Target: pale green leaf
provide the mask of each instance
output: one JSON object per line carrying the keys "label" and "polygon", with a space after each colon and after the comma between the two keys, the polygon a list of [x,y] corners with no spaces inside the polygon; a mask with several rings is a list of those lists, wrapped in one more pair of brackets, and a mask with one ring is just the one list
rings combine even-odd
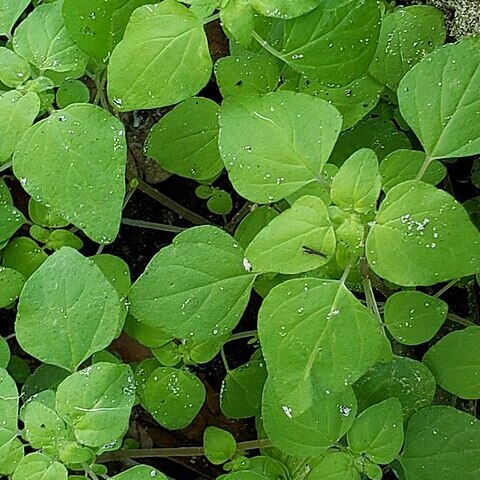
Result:
{"label": "pale green leaf", "polygon": [[242,247],[242,248],[246,249],[251,242],[262,229],[267,226],[269,222],[279,215],[278,211],[271,207],[266,205],[264,205],[250,211],[239,224],[235,232],[235,238]]}
{"label": "pale green leaf", "polygon": [[245,256],[251,264],[254,272],[263,273],[272,272],[290,274],[294,274],[312,270],[326,264],[335,253],[336,241],[334,230],[329,218],[327,208],[320,198],[305,196],[299,199],[287,210],[269,222],[267,226],[258,233],[246,249]]}
{"label": "pale green leaf", "polygon": [[399,342],[406,345],[415,345],[427,342],[433,338],[443,324],[446,318],[448,310],[448,305],[439,298],[433,297],[418,291],[400,291],[387,298],[384,309],[385,324],[391,335]]}
{"label": "pale green leaf", "polygon": [[6,369],[9,363],[11,355],[9,346],[6,340],[1,336],[0,337],[0,368],[2,368]]}
{"label": "pale green leaf", "polygon": [[269,375],[274,383],[278,399],[289,411],[293,417],[300,415],[321,398],[340,391],[360,378],[378,360],[383,342],[383,338],[378,321],[373,314],[360,303],[341,283],[313,278],[289,280],[274,288],[265,299],[259,313],[259,335]]}
{"label": "pale green leaf", "polygon": [[263,15],[268,16],[277,17],[283,19],[300,16],[312,10],[321,5],[323,0],[252,0],[253,7]]}
{"label": "pale green leaf", "polygon": [[131,312],[139,321],[158,328],[176,338],[195,340],[199,342],[217,336],[222,337],[228,335],[237,324],[247,304],[254,277],[250,272],[251,266],[244,261],[244,252],[234,239],[220,229],[212,226],[201,226],[184,231],[174,239],[173,244],[161,250],[152,260],[141,277],[134,284],[130,293]]}
{"label": "pale green leaf", "polygon": [[21,84],[29,78],[30,74],[30,67],[28,61],[11,50],[4,47],[0,47],[0,82],[9,87],[14,88]]}
{"label": "pale green leaf", "polygon": [[165,0],[158,4],[142,6],[132,14],[123,39],[114,50],[110,58],[108,74],[108,94],[111,101],[118,110],[123,111],[160,107],[177,103],[199,92],[206,84],[210,78],[212,67],[207,41],[201,20],[186,7],[173,0]]}
{"label": "pale green leaf", "polygon": [[376,207],[376,203],[381,189],[381,181],[378,164],[378,160],[374,151],[369,149],[361,149],[353,154],[340,168],[333,180],[331,190],[332,201],[338,206],[349,209],[361,214],[374,211]]}
{"label": "pale green leaf", "polygon": [[19,400],[18,390],[15,382],[6,370],[0,367],[0,432],[2,432],[2,440],[4,439],[3,432],[7,431],[11,434],[11,438],[16,437]]}
{"label": "pale green leaf", "polygon": [[[13,269],[4,267],[0,267],[0,309],[12,305],[19,296],[25,282],[25,277],[19,272]],[[0,205],[0,212],[2,208]]]}
{"label": "pale green leaf", "polygon": [[210,462],[216,465],[219,465],[224,463],[233,457],[237,448],[236,442],[234,436],[228,431],[212,426],[208,426],[205,430],[203,439],[205,455]]}
{"label": "pale green leaf", "polygon": [[365,0],[361,2],[354,2],[332,9],[327,5],[322,5],[305,15],[285,21],[283,32],[282,47],[279,55],[285,62],[298,71],[312,78],[326,84],[345,85],[362,76],[366,71],[373,58],[380,29],[380,8],[377,0]]}
{"label": "pale green leaf", "polygon": [[342,437],[350,428],[354,421],[356,413],[356,400],[355,395],[351,387],[346,388],[338,393],[326,396],[322,399],[316,400],[312,406],[299,416],[293,417],[290,409],[279,400],[275,392],[275,382],[268,379],[263,393],[262,410],[263,426],[269,438],[275,446],[286,454],[301,457],[315,457],[324,453]]}
{"label": "pale green leaf", "polygon": [[65,27],[62,15],[62,0],[52,3],[40,5],[25,19],[15,31],[13,42],[14,50],[38,69],[41,75],[49,76],[49,72],[69,72],[69,76],[81,76],[84,72],[87,64],[88,58],[72,41]]}
{"label": "pale green leaf", "polygon": [[0,144],[0,164],[7,162],[10,158],[17,144],[22,136],[32,124],[39,112],[40,106],[40,99],[35,93],[29,92],[22,96],[18,91],[9,91],[0,95],[0,115],[2,119],[2,141]]}
{"label": "pale green leaf", "polygon": [[186,100],[162,117],[150,132],[146,144],[146,152],[148,156],[156,160],[166,171],[197,180],[208,180],[217,176],[223,170],[223,165],[218,148],[218,134],[219,128],[218,121],[219,107],[215,102],[206,98],[199,97]]}
{"label": "pale green leaf", "polygon": [[161,367],[154,370],[149,376],[144,387],[142,394],[142,405],[150,412],[160,425],[170,430],[175,430],[187,427],[193,420],[199,412],[205,401],[206,393],[205,388],[201,381],[193,374],[187,371],[169,367]]}
{"label": "pale green leaf", "polygon": [[42,251],[33,240],[27,237],[17,237],[10,241],[3,251],[2,260],[3,267],[11,268],[21,273],[26,278],[30,277],[33,272],[49,257],[43,250]]}
{"label": "pale green leaf", "polygon": [[480,124],[477,120],[480,100],[480,36],[469,36],[456,43],[447,45],[435,51],[410,70],[400,83],[398,90],[399,107],[403,117],[416,134],[430,158],[454,158],[474,155],[480,153]]}
{"label": "pale green leaf", "polygon": [[366,244],[367,259],[374,272],[382,278],[402,286],[429,285],[473,274],[478,271],[480,263],[480,234],[470,220],[466,211],[451,195],[426,183],[414,180],[402,183],[391,189],[382,203],[368,236]]}
{"label": "pale green leaf", "polygon": [[226,99],[221,110],[219,146],[226,167],[235,190],[244,197],[254,202],[267,203],[279,200],[291,194],[313,180],[323,181],[322,170],[330,155],[341,128],[341,117],[336,109],[323,100],[303,94],[290,92],[277,92],[263,96],[235,96]]}
{"label": "pale green leaf", "polygon": [[405,8],[400,6],[391,13],[384,16],[374,60],[370,66],[369,71],[377,80],[394,91],[402,77],[416,64],[435,49],[443,45],[446,36],[444,15],[441,11],[434,7],[422,5],[413,5]]}
{"label": "pale green leaf", "polygon": [[51,460],[48,456],[38,452],[31,453],[23,458],[18,465],[12,477],[12,480],[67,480],[68,474],[67,469],[59,462]]}
{"label": "pale green leaf", "polygon": [[146,465],[137,465],[121,473],[111,477],[111,480],[152,480],[167,480],[167,477],[154,468],[150,466]]}
{"label": "pale green leaf", "polygon": [[381,464],[387,464],[393,461],[400,451],[404,440],[402,407],[400,402],[396,397],[391,397],[377,404],[371,406],[362,412],[358,417],[347,435],[349,448],[354,452],[358,454],[365,454],[376,463]]}
{"label": "pale green leaf", "polygon": [[223,382],[220,397],[220,407],[223,414],[230,418],[236,419],[252,417],[260,414],[262,398],[262,393],[267,374],[264,361],[253,360],[241,366],[228,372]]}
{"label": "pale green leaf", "polygon": [[13,165],[15,174],[29,194],[41,203],[51,206],[52,210],[83,230],[90,238],[100,243],[111,243],[119,231],[125,188],[126,141],[124,128],[120,121],[101,108],[90,104],[74,104],[62,110],[55,111],[50,117],[37,123],[26,132],[15,151]]}
{"label": "pale green leaf", "polygon": [[49,257],[43,264],[27,281],[20,296],[16,324],[17,340],[25,351],[44,362],[73,371],[92,354],[105,348],[111,343],[115,335],[120,313],[120,301],[117,293],[96,265],[71,248],[66,246]]}
{"label": "pale green leaf", "polygon": [[477,480],[480,475],[480,422],[469,414],[448,406],[433,406],[421,410],[411,417],[406,430],[404,449],[400,459],[405,475],[406,480],[455,480],[460,478],[464,480]]}
{"label": "pale green leaf", "polygon": [[5,444],[2,437],[5,435],[5,432],[0,432],[0,475],[9,475],[13,473],[22,459],[24,455],[24,446],[21,441],[17,438],[9,439]]}
{"label": "pale green leaf", "polygon": [[475,326],[461,330],[452,332],[446,335],[428,350],[424,357],[423,362],[427,365],[434,375],[439,385],[445,390],[461,398],[468,399],[476,399],[480,398],[480,358],[478,354],[480,346],[480,327]]}
{"label": "pale green leaf", "polygon": [[26,221],[26,220],[22,213],[14,207],[10,205],[6,204],[0,204],[0,242],[2,243],[9,240],[11,236],[13,236],[17,230],[19,230]]}
{"label": "pale green leaf", "polygon": [[395,397],[401,401],[404,417],[409,417],[413,412],[431,404],[434,397],[436,386],[435,380],[432,374],[421,362],[405,357],[399,357],[395,356],[391,362],[375,364],[354,386],[359,406],[359,410],[363,410],[388,398]]}
{"label": "pale green leaf", "polygon": [[135,392],[136,388],[132,370],[128,365],[108,363],[97,363],[66,378],[58,387],[56,399],[56,409],[65,422],[72,428],[77,440],[84,445],[100,447],[110,443],[123,436],[128,428],[131,411],[135,401]]}
{"label": "pale green leaf", "polygon": [[11,34],[11,31],[14,25],[24,11],[30,3],[30,0],[0,0],[0,35],[7,36]]}
{"label": "pale green leaf", "polygon": [[360,475],[355,466],[353,456],[346,452],[340,451],[329,453],[320,459],[319,463],[311,472],[308,476],[308,480],[360,480]]}
{"label": "pale green leaf", "polygon": [[[405,181],[416,179],[419,172],[426,159],[426,153],[413,150],[400,149],[392,152],[387,155],[380,164],[380,171],[382,178],[382,186],[385,192],[397,185]],[[445,167],[439,160],[432,160],[429,164],[421,179],[425,182],[435,185],[441,182],[448,172]]]}

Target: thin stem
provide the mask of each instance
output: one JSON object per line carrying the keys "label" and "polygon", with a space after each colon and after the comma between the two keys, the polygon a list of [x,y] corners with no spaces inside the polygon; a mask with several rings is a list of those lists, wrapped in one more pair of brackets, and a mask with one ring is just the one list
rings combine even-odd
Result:
{"label": "thin stem", "polygon": [[478,326],[477,324],[467,319],[465,319],[459,316],[452,313],[448,313],[446,318],[454,322],[467,327],[472,326]]}
{"label": "thin stem", "polygon": [[99,480],[99,478],[90,468],[87,464],[82,464],[82,466],[84,470],[86,476],[91,476],[89,477],[93,480]]}
{"label": "thin stem", "polygon": [[250,338],[255,337],[257,336],[257,332],[256,330],[252,330],[252,331],[241,332],[236,334],[233,334],[226,342],[236,341],[238,340]]}
{"label": "thin stem", "polygon": [[0,166],[0,173],[1,173],[7,170],[12,167],[12,161],[10,161],[4,164],[5,165]]}
{"label": "thin stem", "polygon": [[226,225],[225,230],[228,232],[233,233],[236,227],[245,217],[247,215],[255,209],[258,205],[247,201],[243,206],[234,216],[228,224]]}
{"label": "thin stem", "polygon": [[203,23],[204,25],[210,23],[219,19],[220,17],[220,13],[217,13],[203,20]]}
{"label": "thin stem", "polygon": [[253,31],[252,33],[252,37],[268,52],[275,57],[281,60],[281,61],[285,61],[285,60],[282,55],[257,33],[257,32]]}
{"label": "thin stem", "polygon": [[[127,179],[130,181],[134,179],[138,182],[138,189],[148,196],[192,223],[196,225],[213,225],[210,221],[181,205],[176,202],[136,177],[128,168],[127,171]],[[135,160],[132,155],[133,162]]]}
{"label": "thin stem", "polygon": [[360,258],[360,271],[362,278],[365,295],[368,308],[377,316],[383,332],[385,334],[383,322],[375,297],[371,282],[369,268],[365,258]]}
{"label": "thin stem", "polygon": [[132,197],[135,192],[136,188],[130,187],[126,195],[125,196],[124,201],[122,206],[122,210],[124,210],[128,204]]}
{"label": "thin stem", "polygon": [[7,341],[12,339],[16,337],[16,335],[17,334],[13,333],[11,334],[6,337],[4,337],[4,341],[5,340]]}
{"label": "thin stem", "polygon": [[[142,449],[125,449],[107,453],[101,456],[97,459],[97,463],[104,463],[117,460],[124,458],[128,458],[132,459],[139,458],[159,458],[182,457],[195,457],[204,455],[204,447],[177,447],[175,448],[164,448]],[[246,451],[272,447],[270,440],[260,439],[243,442],[239,442],[237,445],[238,450],[242,451]]]}
{"label": "thin stem", "polygon": [[231,370],[230,370],[226,356],[225,352],[223,347],[222,347],[220,352],[223,364],[225,369],[227,373],[230,373]]}
{"label": "thin stem", "polygon": [[126,225],[143,228],[168,232],[179,233],[183,232],[186,228],[166,224],[150,222],[147,221],[137,220],[126,218],[122,218],[122,223]]}
{"label": "thin stem", "polygon": [[351,268],[353,264],[353,256],[351,256],[348,262],[345,267],[344,271],[340,279],[340,283],[343,285],[344,285],[347,279],[350,272]]}
{"label": "thin stem", "polygon": [[427,155],[417,175],[415,179],[420,181],[428,168],[433,159]]}
{"label": "thin stem", "polygon": [[455,280],[452,280],[438,291],[438,292],[433,296],[437,298],[441,296],[442,295],[459,281],[458,279],[453,279]]}

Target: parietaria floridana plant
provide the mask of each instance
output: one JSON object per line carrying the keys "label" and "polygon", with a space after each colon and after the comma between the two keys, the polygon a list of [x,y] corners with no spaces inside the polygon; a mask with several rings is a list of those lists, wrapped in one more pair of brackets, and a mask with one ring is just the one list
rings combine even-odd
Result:
{"label": "parietaria floridana plant", "polygon": [[477,401],[480,397],[480,313],[478,289],[480,257],[480,34],[448,36],[444,14],[430,3],[369,0],[0,0],[0,431],[0,477],[15,480],[366,480],[480,480],[480,430]]}

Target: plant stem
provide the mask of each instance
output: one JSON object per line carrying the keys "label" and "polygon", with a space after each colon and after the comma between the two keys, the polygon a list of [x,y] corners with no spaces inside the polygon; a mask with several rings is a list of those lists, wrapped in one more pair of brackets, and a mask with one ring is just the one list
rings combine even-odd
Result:
{"label": "plant stem", "polygon": [[1,173],[7,170],[12,167],[12,161],[10,161],[6,163],[5,164],[0,166],[0,173]]}
{"label": "plant stem", "polygon": [[280,52],[279,52],[274,48],[255,31],[252,32],[252,37],[268,52],[275,57],[284,62],[285,60]]}
{"label": "plant stem", "polygon": [[185,228],[166,224],[150,222],[147,221],[137,220],[126,218],[122,218],[122,223],[126,225],[143,228],[168,232],[179,233],[187,229]]}
{"label": "plant stem", "polygon": [[459,281],[458,279],[453,279],[455,280],[452,280],[437,292],[437,293],[433,296],[437,298],[441,296],[442,295]]}
{"label": "plant stem", "polygon": [[465,319],[459,316],[452,313],[448,313],[446,318],[454,322],[467,327],[472,326],[478,326],[477,324],[467,319]]}
{"label": "plant stem", "polygon": [[433,159],[427,155],[417,175],[415,179],[420,181],[428,168]]}
{"label": "plant stem", "polygon": [[[204,455],[204,447],[175,447],[173,448],[134,449],[129,450],[127,449],[107,453],[101,456],[97,459],[97,463],[104,463],[117,460],[124,458],[134,459],[135,458],[158,458],[181,457],[195,457]],[[237,444],[238,450],[245,451],[272,447],[270,440],[260,439],[244,442],[240,442]]]}
{"label": "plant stem", "polygon": [[367,306],[377,317],[381,326],[382,330],[385,336],[385,331],[382,318],[375,297],[370,277],[369,268],[367,262],[365,258],[360,258],[360,271],[362,278],[363,284],[367,305]]}
{"label": "plant stem", "polygon": [[238,340],[250,338],[254,337],[258,334],[256,330],[252,330],[252,331],[241,332],[236,334],[233,334],[226,342],[236,341]]}
{"label": "plant stem", "polygon": [[228,232],[233,233],[236,227],[243,219],[246,215],[255,209],[257,204],[253,204],[253,203],[247,201],[242,207],[234,216],[230,222],[226,225],[225,230]]}
{"label": "plant stem", "polygon": [[219,19],[221,14],[217,13],[203,20],[203,23],[204,25],[210,23]]}
{"label": "plant stem", "polygon": [[223,346],[222,347],[220,352],[222,361],[225,369],[227,373],[230,373],[231,370],[230,370],[226,356]]}

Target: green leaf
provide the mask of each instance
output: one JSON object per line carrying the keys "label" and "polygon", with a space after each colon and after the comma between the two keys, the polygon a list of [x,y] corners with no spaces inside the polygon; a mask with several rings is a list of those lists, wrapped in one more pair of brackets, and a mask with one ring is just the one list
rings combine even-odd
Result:
{"label": "green leaf", "polygon": [[242,248],[246,249],[260,231],[267,226],[269,222],[278,216],[279,214],[275,209],[265,205],[266,206],[261,206],[250,211],[240,223],[235,232],[235,238],[242,247]]}
{"label": "green leaf", "polygon": [[210,226],[202,226],[189,229],[177,236],[171,245],[161,250],[152,260],[141,277],[135,282],[130,293],[131,312],[139,321],[160,329],[173,337],[198,341],[207,340],[217,335],[226,337],[237,324],[247,304],[254,277],[249,271],[251,267],[244,260],[244,253],[232,237],[218,228]]}
{"label": "green leaf", "polygon": [[88,103],[90,99],[90,91],[85,83],[75,79],[68,78],[58,87],[56,94],[56,102],[59,108],[65,108],[71,104],[76,103]]}
{"label": "green leaf", "polygon": [[287,210],[269,222],[267,226],[259,232],[248,246],[245,253],[255,272],[263,273],[272,272],[290,274],[294,274],[312,270],[326,264],[335,253],[336,241],[334,230],[329,218],[327,208],[321,199],[311,196],[304,196],[299,199]]}
{"label": "green leaf", "polygon": [[44,362],[73,371],[84,361],[94,353],[107,347],[114,338],[120,314],[120,304],[118,295],[98,267],[75,250],[68,247],[64,247],[49,257],[45,262],[27,281],[20,296],[16,324],[17,340],[25,351]]}
{"label": "green leaf", "polygon": [[284,90],[292,90],[318,97],[332,104],[341,114],[343,118],[343,123],[342,130],[350,129],[369,113],[377,104],[385,87],[375,80],[372,76],[367,73],[360,77],[353,80],[346,85],[338,87],[330,84],[326,85],[320,82],[312,80],[290,68],[284,71],[284,82],[280,88]]}
{"label": "green leaf", "polygon": [[[321,398],[339,392],[362,376],[378,360],[383,342],[383,338],[378,321],[373,314],[360,303],[341,283],[313,278],[289,280],[274,288],[265,299],[259,313],[259,335],[269,375],[274,383],[278,399],[293,417],[300,415]],[[356,339],[352,345],[352,336]]]}
{"label": "green leaf", "polygon": [[2,439],[2,434],[0,431],[0,474],[4,475],[8,475],[13,474],[24,455],[24,446],[18,438],[15,438],[4,443]]}
{"label": "green leaf", "polygon": [[21,228],[24,223],[26,223],[26,220],[22,213],[14,207],[10,205],[6,204],[0,204],[0,242],[2,243],[9,240],[11,236],[13,236],[17,230]]}
{"label": "green leaf", "polygon": [[[140,7],[132,14],[123,39],[116,47],[110,58],[108,74],[108,95],[114,106],[121,111],[160,107],[177,103],[198,93],[210,79],[212,65],[206,37],[201,20],[184,6],[172,0],[166,0],[158,4]],[[131,68],[132,63],[136,68]]]}
{"label": "green leaf", "polygon": [[236,96],[228,98],[224,101],[221,111],[219,144],[221,153],[231,181],[236,191],[245,198],[258,203],[268,203],[282,199],[313,180],[322,181],[321,174],[336,141],[341,127],[341,117],[336,109],[323,100],[303,94],[288,92],[276,92],[263,96]]}
{"label": "green leaf", "polygon": [[217,176],[223,170],[223,165],[218,148],[218,134],[219,128],[218,121],[219,107],[215,102],[206,98],[199,97],[186,100],[162,117],[150,132],[146,144],[146,151],[148,156],[156,160],[166,171],[197,180],[208,180]]}
{"label": "green leaf", "polygon": [[476,399],[480,398],[480,359],[478,355],[478,349],[480,345],[480,327],[468,327],[468,328],[450,333],[445,336],[429,349],[425,355],[423,361],[432,372],[436,379],[438,384],[445,390],[464,399]]}
{"label": "green leaf", "polygon": [[262,398],[262,393],[267,376],[265,365],[263,361],[254,360],[228,372],[223,382],[220,397],[220,407],[223,414],[229,418],[238,419],[252,417],[260,414]]}
{"label": "green leaf", "polygon": [[84,445],[99,447],[109,444],[124,435],[128,428],[131,410],[135,401],[135,383],[132,369],[127,365],[118,365],[111,363],[99,363],[69,376],[59,385],[56,398],[56,409],[65,422],[72,428],[77,440]]}
{"label": "green leaf", "polygon": [[39,268],[42,263],[49,257],[43,250],[42,251],[34,241],[27,237],[19,237],[12,240],[3,251],[3,255],[2,262],[4,267],[11,268],[21,273],[25,278],[29,278],[34,271]]}
{"label": "green leaf", "polygon": [[322,458],[319,463],[311,472],[308,476],[308,480],[322,480],[326,479],[331,480],[360,480],[360,475],[355,467],[354,460],[352,456],[346,452],[337,451],[339,452],[329,453]]}
{"label": "green leaf", "polygon": [[24,457],[20,462],[12,477],[12,480],[67,480],[68,474],[67,469],[60,463],[56,461],[52,461],[48,456],[38,452],[31,453]]}
{"label": "green leaf", "polygon": [[[380,171],[382,178],[382,185],[385,193],[395,186],[403,182],[416,179],[422,166],[426,160],[426,153],[412,150],[399,149],[392,152],[387,155],[380,164]],[[441,182],[447,173],[445,166],[437,160],[433,160],[429,164],[421,179],[425,182],[435,185]]]}
{"label": "green leaf", "polygon": [[9,346],[7,342],[4,338],[0,336],[0,368],[6,369],[9,363],[11,354],[10,355],[10,350]]}
{"label": "green leaf", "polygon": [[353,390],[349,387],[338,393],[327,396],[314,402],[313,406],[300,415],[293,417],[290,409],[279,400],[275,392],[276,382],[267,379],[263,395],[262,416],[263,426],[269,438],[275,446],[288,455],[303,457],[315,457],[324,453],[342,437],[350,428],[354,421],[356,413],[356,400]]}
{"label": "green leaf", "polygon": [[455,199],[446,192],[438,189],[431,185],[420,181],[407,181],[391,189],[382,203],[366,241],[366,250],[368,262],[375,273],[384,279],[403,286],[429,285],[477,273],[480,263],[480,235],[476,227],[472,224],[466,211]]}
{"label": "green leaf", "polygon": [[18,54],[26,59],[39,70],[40,75],[50,76],[48,72],[69,72],[69,76],[75,77],[80,76],[85,72],[88,58],[73,42],[66,30],[62,16],[62,0],[52,3],[40,5],[16,28],[13,40],[13,47]]}
{"label": "green leaf", "polygon": [[380,8],[376,0],[367,0],[360,2],[354,2],[332,9],[328,6],[322,5],[307,14],[285,22],[283,31],[282,48],[279,55],[285,62],[296,70],[312,78],[326,84],[346,85],[364,74],[373,59],[380,30]]}
{"label": "green leaf", "polygon": [[355,125],[355,127],[341,134],[335,146],[330,159],[330,163],[340,166],[354,153],[363,148],[369,148],[375,151],[380,161],[388,154],[398,149],[408,149],[412,146],[407,136],[396,128],[392,121],[388,119],[374,117],[362,121]]}
{"label": "green leaf", "polygon": [[[126,143],[124,127],[118,120],[103,109],[90,104],[73,104],[65,109],[56,111],[50,117],[37,123],[27,131],[18,145],[14,155],[13,166],[15,174],[29,194],[41,203],[51,206],[52,210],[83,230],[88,236],[99,243],[111,243],[119,231],[125,188]],[[36,168],[41,163],[42,168]]]}
{"label": "green leaf", "polygon": [[407,345],[415,345],[427,342],[433,338],[443,324],[446,318],[448,310],[448,305],[439,298],[433,297],[418,291],[402,291],[394,294],[388,298],[384,308],[384,316],[386,326],[392,336],[400,343]]}
{"label": "green leaf", "polygon": [[17,423],[19,403],[19,397],[17,387],[14,380],[5,369],[0,368],[0,433],[2,441],[0,443],[7,443],[3,441],[8,437],[7,441],[9,441],[15,437],[17,432]]}
{"label": "green leaf", "polygon": [[142,403],[146,409],[150,412],[159,424],[170,430],[175,430],[187,427],[193,420],[199,412],[205,401],[206,393],[205,388],[201,381],[192,373],[174,368],[168,367],[161,367],[154,370],[148,378],[143,391],[142,399]]}
{"label": "green leaf", "polygon": [[285,19],[300,16],[318,7],[322,2],[322,0],[252,0],[253,7],[263,15]]}
{"label": "green leaf", "polygon": [[247,93],[253,93],[266,94],[274,91],[278,84],[280,79],[280,69],[276,60],[270,55],[264,51],[256,53],[246,50],[244,50],[233,55],[220,58],[216,63],[214,68],[216,80],[223,98],[224,97]]}
{"label": "green leaf", "polygon": [[48,228],[59,228],[67,226],[69,222],[61,217],[55,214],[52,210],[37,202],[33,198],[29,198],[28,210],[30,218],[35,224]]}
{"label": "green leaf", "polygon": [[[14,303],[21,293],[26,278],[19,272],[10,268],[0,267],[0,308],[8,307]],[[0,210],[1,212],[1,205]]]}
{"label": "green leaf", "polygon": [[239,471],[220,476],[217,480],[270,480],[262,474],[251,471]]}
{"label": "green leaf", "polygon": [[167,477],[154,468],[150,466],[146,465],[137,465],[123,472],[112,477],[111,476],[112,480],[144,480],[148,479],[161,480],[167,480]]}
{"label": "green leaf", "polygon": [[0,0],[0,35],[9,36],[14,25],[24,11],[30,3],[30,0]]}
{"label": "green leaf", "polygon": [[69,374],[69,372],[61,368],[51,365],[45,364],[41,364],[28,378],[25,383],[22,392],[24,395],[24,399],[28,399],[33,396],[38,394],[46,390],[55,390],[58,386]]}
{"label": "green leaf", "polygon": [[95,454],[92,449],[78,445],[76,442],[71,441],[63,444],[60,449],[59,456],[62,463],[68,466],[70,465],[76,469],[78,468],[78,465],[86,464],[89,465],[93,463],[95,459]]}
{"label": "green leaf", "polygon": [[131,286],[131,280],[129,266],[124,260],[116,256],[108,254],[99,254],[89,258],[93,263],[98,266],[107,279],[115,289],[121,299],[126,298]]}
{"label": "green leaf", "polygon": [[54,410],[43,404],[37,401],[31,401],[27,403],[23,409],[23,419],[25,427],[25,437],[32,447],[36,449],[43,449],[47,447],[55,446],[59,442],[67,439],[67,432],[66,425]]}
{"label": "green leaf", "polygon": [[436,386],[435,380],[432,374],[422,363],[406,357],[395,356],[391,362],[375,364],[354,386],[360,411],[391,397],[397,397],[401,402],[404,416],[409,417],[413,412],[431,404],[434,397]]}
{"label": "green leaf", "polygon": [[374,60],[370,66],[369,71],[378,81],[394,90],[402,78],[412,67],[437,48],[443,45],[446,36],[444,15],[441,11],[434,7],[422,5],[413,5],[405,8],[400,6],[391,13],[384,16]]}
{"label": "green leaf", "polygon": [[406,432],[404,449],[400,460],[407,480],[435,480],[441,478],[447,480],[453,480],[459,478],[463,480],[478,480],[480,473],[480,464],[478,460],[480,453],[480,423],[473,416],[448,406],[433,406],[419,411],[410,419]]}
{"label": "green leaf", "polygon": [[9,91],[0,95],[0,115],[3,120],[2,125],[2,141],[0,144],[0,164],[7,162],[10,158],[23,134],[29,129],[39,112],[40,106],[40,101],[38,96],[34,92],[29,92],[22,96],[18,91]]}
{"label": "green leaf", "polygon": [[0,47],[0,82],[9,87],[14,88],[21,84],[29,78],[30,74],[30,67],[28,61],[23,58],[10,49],[4,47]]}
{"label": "green leaf", "polygon": [[402,115],[419,139],[430,158],[453,158],[474,155],[480,153],[480,124],[476,121],[478,106],[480,99],[480,36],[469,36],[454,44],[449,44],[434,52],[419,63],[407,73],[400,83],[398,90],[399,107]]}
{"label": "green leaf", "polygon": [[13,199],[10,191],[3,177],[0,177],[0,204],[6,204],[13,205]]}
{"label": "green leaf", "polygon": [[222,464],[233,457],[237,448],[236,442],[234,437],[230,432],[213,426],[210,426],[205,429],[203,439],[205,455],[210,462],[216,465]]}
{"label": "green leaf", "polygon": [[361,454],[365,454],[376,463],[381,464],[387,464],[393,461],[400,451],[402,447],[404,438],[403,427],[403,416],[401,402],[396,398],[392,397],[377,404],[371,406],[362,412],[355,421],[352,427],[348,432],[348,446],[354,453]]}
{"label": "green leaf", "polygon": [[346,209],[353,210],[361,214],[374,211],[376,208],[376,203],[381,190],[381,181],[379,170],[377,157],[374,151],[369,149],[361,149],[353,154],[340,168],[333,180],[331,190],[331,194],[332,200],[336,205]]}
{"label": "green leaf", "polygon": [[207,200],[207,208],[213,213],[219,215],[227,215],[232,212],[233,206],[233,201],[231,195],[226,191],[217,188],[213,189],[211,197]]}

